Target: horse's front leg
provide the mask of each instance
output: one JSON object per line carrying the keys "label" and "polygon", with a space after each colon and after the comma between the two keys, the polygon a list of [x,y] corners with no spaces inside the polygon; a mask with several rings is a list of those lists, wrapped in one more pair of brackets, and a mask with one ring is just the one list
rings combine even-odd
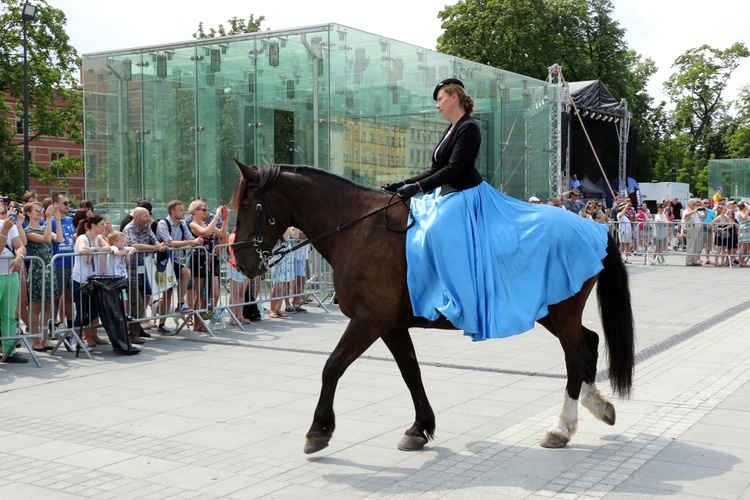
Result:
{"label": "horse's front leg", "polygon": [[382,339],[394,357],[404,380],[410,392],[415,408],[415,422],[405,433],[398,445],[398,449],[405,451],[417,451],[422,449],[428,441],[433,438],[435,427],[435,417],[426,395],[414,347],[408,331],[406,328],[393,330],[387,334],[383,335]]}
{"label": "horse's front leg", "polygon": [[368,349],[381,334],[383,330],[373,326],[371,322],[354,320],[351,320],[338,344],[327,360],[322,373],[322,384],[320,396],[315,410],[313,422],[306,436],[306,442],[304,451],[307,455],[326,448],[335,428],[335,415],[333,409],[333,402],[338,381],[352,362]]}

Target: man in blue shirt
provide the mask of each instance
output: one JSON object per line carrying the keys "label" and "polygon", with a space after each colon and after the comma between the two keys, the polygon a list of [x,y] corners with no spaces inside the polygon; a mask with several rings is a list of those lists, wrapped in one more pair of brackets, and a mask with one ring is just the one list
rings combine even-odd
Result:
{"label": "man in blue shirt", "polygon": [[572,190],[576,190],[580,188],[581,184],[579,180],[578,179],[576,174],[571,175],[570,184],[570,189]]}
{"label": "man in blue shirt", "polygon": [[[73,266],[73,257],[55,258],[55,298],[62,297],[58,310],[64,313],[67,328],[72,328],[73,321],[71,287],[71,274]],[[60,193],[53,195],[53,203],[59,211],[61,224],[63,229],[63,241],[59,243],[53,243],[53,255],[72,253],[74,252],[74,245],[73,240],[76,230],[73,224],[73,219],[68,214],[70,207],[70,202],[66,195]],[[56,232],[58,222],[54,216],[50,220],[52,233]],[[58,316],[62,319],[62,313]]]}

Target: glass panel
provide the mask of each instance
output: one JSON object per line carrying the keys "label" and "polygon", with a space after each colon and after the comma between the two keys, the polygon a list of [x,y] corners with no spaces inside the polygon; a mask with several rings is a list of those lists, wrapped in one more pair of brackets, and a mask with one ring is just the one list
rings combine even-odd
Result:
{"label": "glass panel", "polygon": [[449,123],[435,110],[432,91],[437,82],[447,77],[460,77],[475,100],[474,116],[482,128],[483,140],[477,166],[487,182],[513,196],[525,198],[533,194],[546,198],[553,194],[550,179],[558,167],[551,162],[557,146],[549,135],[557,120],[556,88],[549,84],[342,26],[333,24],[296,30],[265,32],[128,51],[84,56],[86,157],[96,156],[98,167],[86,173],[87,192],[100,203],[123,206],[127,213],[139,198],[149,197],[160,210],[172,199],[206,198],[210,205],[228,202],[238,174],[232,158],[251,164],[278,163],[306,164],[326,169],[373,187],[411,176],[429,167],[433,149]]}

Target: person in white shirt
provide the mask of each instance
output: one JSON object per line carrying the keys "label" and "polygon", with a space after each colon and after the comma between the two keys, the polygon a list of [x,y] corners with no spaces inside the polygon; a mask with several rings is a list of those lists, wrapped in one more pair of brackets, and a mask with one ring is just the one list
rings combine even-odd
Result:
{"label": "person in white shirt", "polygon": [[[103,217],[95,214],[81,221],[78,228],[75,246],[75,252],[80,255],[75,256],[72,275],[73,283],[73,297],[76,308],[76,314],[73,327],[84,329],[82,338],[86,345],[80,348],[92,348],[98,345],[105,345],[109,343],[98,337],[95,326],[98,322],[98,313],[94,301],[90,300],[89,295],[82,289],[82,285],[87,281],[89,277],[104,272],[105,260],[97,256],[89,255],[96,252],[110,252],[110,247],[103,242],[102,236],[106,223]],[[90,325],[90,328],[82,328]]]}
{"label": "person in white shirt", "polygon": [[620,251],[624,258],[624,263],[630,263],[628,256],[632,239],[632,224],[627,212],[630,207],[630,202],[628,201],[618,206],[618,214],[617,214],[620,245]]}
{"label": "person in white shirt", "polygon": [[107,256],[106,274],[112,276],[128,277],[128,260],[135,251],[135,249],[125,245],[125,237],[123,233],[119,231],[114,231],[109,234],[108,238],[113,256]]}
{"label": "person in white shirt", "polygon": [[[0,260],[0,330],[3,337],[15,335],[17,326],[14,318],[17,308],[20,290],[20,282],[19,271],[23,265],[26,249],[21,238],[15,221],[7,215],[5,206],[0,204]],[[7,340],[2,342],[2,349],[3,353],[0,357],[7,355],[4,362],[11,363],[27,363],[28,359],[15,352],[16,340]]]}

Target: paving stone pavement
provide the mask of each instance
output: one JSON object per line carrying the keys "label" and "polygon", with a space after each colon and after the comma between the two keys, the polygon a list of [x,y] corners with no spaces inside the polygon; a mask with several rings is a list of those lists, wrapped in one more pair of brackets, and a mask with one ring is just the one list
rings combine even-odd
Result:
{"label": "paving stone pavement", "polygon": [[[329,315],[312,306],[309,313],[251,324],[244,333],[235,328],[217,331],[216,339],[187,331],[178,336],[149,338],[140,356],[115,357],[108,345],[98,351],[93,361],[64,352],[41,358],[42,366],[0,364],[0,498],[191,499],[439,498],[460,499],[491,498],[707,498],[750,499],[750,306],[748,269],[686,268],[678,257],[669,257],[667,266],[629,265],[638,342],[634,394],[630,400],[615,400],[617,424],[607,427],[581,408],[578,432],[565,450],[541,449],[539,440],[561,410],[565,380],[562,351],[555,339],[540,327],[518,337],[475,343],[457,332],[425,330],[412,332],[427,391],[437,417],[437,435],[422,452],[399,452],[395,446],[414,418],[409,394],[387,349],[379,342],[351,366],[339,384],[336,399],[337,428],[329,447],[311,456],[301,452],[317,399],[322,366],[347,324],[334,305]],[[585,325],[600,331],[598,312],[593,296],[584,314]],[[607,395],[606,356],[601,352],[599,388]]]}

